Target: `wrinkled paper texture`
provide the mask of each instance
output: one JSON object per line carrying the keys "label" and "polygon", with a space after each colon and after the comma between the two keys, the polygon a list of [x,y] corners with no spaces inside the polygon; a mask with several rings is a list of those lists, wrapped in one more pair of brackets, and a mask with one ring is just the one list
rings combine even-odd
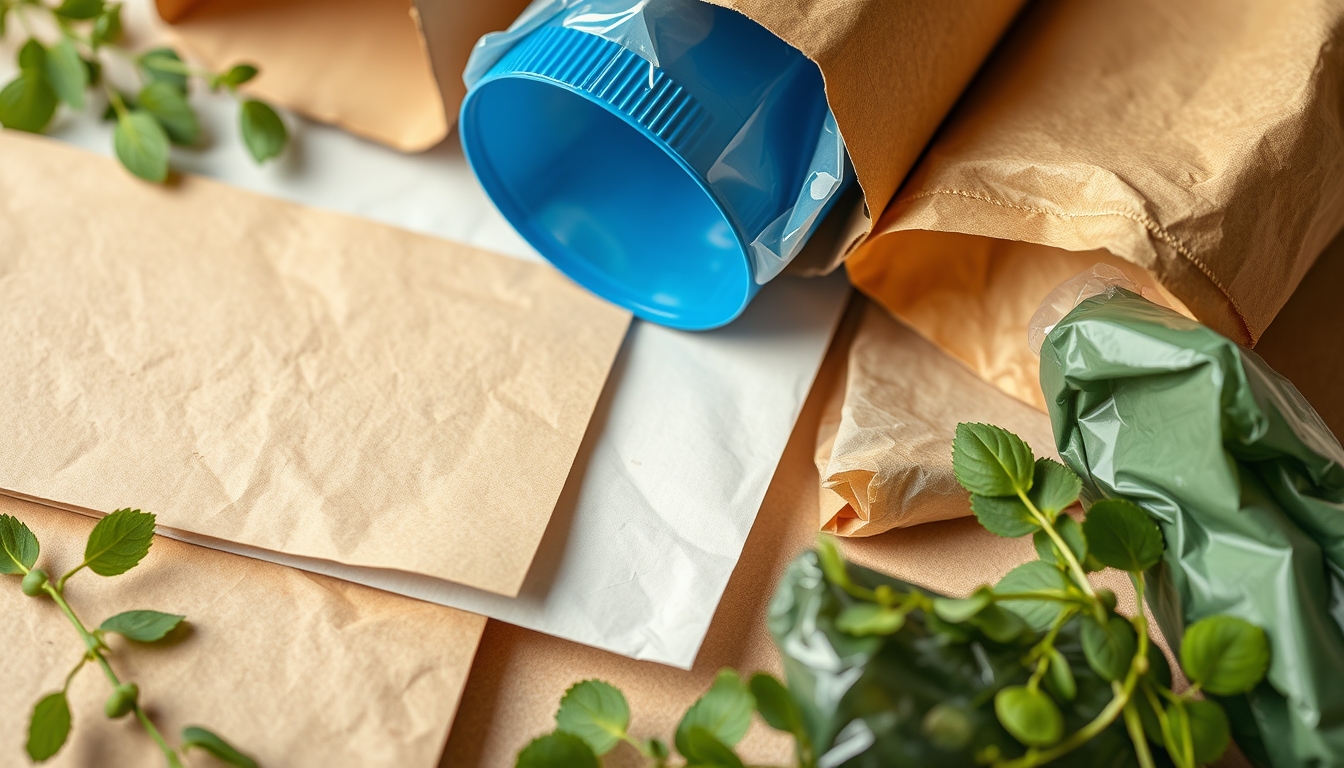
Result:
{"label": "wrinkled paper texture", "polygon": [[[873,238],[846,263],[857,286],[997,385],[1028,402],[1040,402],[1034,362],[1023,340],[1030,311],[1051,289],[1083,268],[1066,251],[1105,250],[1148,272],[1204,323],[1243,344],[1255,343],[1344,219],[1344,4],[1336,0],[1200,0],[1173,4],[1162,0],[1064,2],[1048,0],[1030,5],[952,115],[881,221]],[[984,257],[984,238],[1027,241],[1055,247],[1010,270]],[[930,298],[914,286],[939,283],[938,313],[922,312]],[[949,333],[962,313],[979,318]],[[947,273],[963,273],[954,286]],[[934,238],[920,229],[950,234]]]}
{"label": "wrinkled paper texture", "polygon": [[[134,680],[159,729],[174,743],[182,727],[199,723],[215,731],[266,766],[307,767],[389,765],[428,768],[437,764],[485,624],[485,618],[318,576],[157,537],[148,556],[133,571],[109,579],[84,571],[69,582],[65,596],[82,619],[91,626],[123,610],[150,609],[186,615],[186,626],[156,645],[140,645],[109,635],[112,666],[124,680]],[[23,596],[16,576],[0,577],[0,646],[5,647],[5,717],[0,718],[0,765],[28,765],[24,752],[29,708],[45,694],[58,690],[83,649],[77,634],[52,601]],[[101,711],[110,687],[97,666],[86,666],[70,687],[73,732],[62,752],[46,765],[61,768],[163,764],[162,754],[134,720],[108,720]],[[54,575],[79,565],[92,519],[0,495],[0,513],[17,516],[33,530],[41,542],[40,565]]]}
{"label": "wrinkled paper texture", "polygon": [[417,573],[504,594],[517,594],[554,508],[627,326],[629,315],[590,296],[550,269],[352,218],[267,199],[190,176],[167,188],[138,183],[114,163],[41,138],[0,134],[0,275],[0,329],[15,342],[0,350],[0,428],[15,448],[0,466],[0,488],[96,514],[132,505],[157,513],[162,527],[197,536],[336,563]]}
{"label": "wrinkled paper texture", "polygon": [[[446,103],[418,30],[410,0],[156,0],[159,16],[172,24],[172,34],[194,55],[218,70],[245,61],[259,66],[261,74],[243,89],[319,121],[335,124],[360,135],[404,151],[422,151],[444,140],[456,119],[456,100]],[[464,37],[490,30],[494,23],[507,23],[512,17],[495,2],[453,2],[443,3],[452,31]],[[461,65],[475,37],[462,43]],[[454,76],[447,90],[461,89],[460,78]]]}

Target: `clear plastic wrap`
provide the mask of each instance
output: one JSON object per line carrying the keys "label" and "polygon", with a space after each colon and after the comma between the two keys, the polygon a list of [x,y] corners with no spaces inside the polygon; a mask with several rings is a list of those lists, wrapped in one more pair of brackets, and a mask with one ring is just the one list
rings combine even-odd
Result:
{"label": "clear plastic wrap", "polygon": [[[686,50],[707,35],[717,9],[698,0],[535,0],[506,31],[488,34],[475,45],[463,76],[470,89],[524,37],[559,17],[562,26],[604,38],[633,52],[650,63],[649,83],[653,85],[655,69],[682,56]],[[785,192],[793,200],[784,212],[765,222],[741,221],[756,284],[764,284],[778,275],[798,255],[817,223],[855,176],[834,116],[827,110],[800,184]],[[729,199],[745,185],[759,191],[764,198],[779,195],[779,170],[761,149],[771,141],[770,132],[779,128],[771,124],[767,107],[748,118],[712,164],[706,180],[710,189],[721,199]]]}

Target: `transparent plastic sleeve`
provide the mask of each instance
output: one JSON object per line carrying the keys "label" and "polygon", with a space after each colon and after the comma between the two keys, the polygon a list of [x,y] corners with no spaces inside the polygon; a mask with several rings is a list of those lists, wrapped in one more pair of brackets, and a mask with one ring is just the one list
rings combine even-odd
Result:
{"label": "transparent plastic sleeve", "polygon": [[[666,58],[675,58],[705,35],[715,9],[699,0],[535,0],[507,30],[485,35],[475,45],[462,78],[470,89],[524,37],[561,16],[560,25],[601,37],[634,52],[649,63],[651,85],[655,71]],[[855,176],[834,116],[828,109],[817,134],[814,150],[789,208],[754,232],[744,232],[756,284],[763,284],[779,275],[799,253],[819,221]],[[772,196],[779,181],[777,168],[765,161],[761,147],[770,141],[769,109],[764,109],[751,116],[719,155],[708,176],[709,188],[722,198],[731,197],[727,190],[749,184]]]}

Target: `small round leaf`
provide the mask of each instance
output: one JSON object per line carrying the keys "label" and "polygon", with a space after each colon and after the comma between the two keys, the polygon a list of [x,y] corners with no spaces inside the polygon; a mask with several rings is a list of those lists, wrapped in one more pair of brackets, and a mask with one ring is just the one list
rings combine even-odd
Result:
{"label": "small round leaf", "polygon": [[694,728],[703,728],[719,741],[729,746],[735,746],[743,738],[749,726],[756,704],[753,696],[734,671],[726,669],[720,672],[710,689],[687,710],[677,727],[674,740],[677,750],[684,756],[688,755],[690,731]]}
{"label": "small round leaf", "polygon": [[953,444],[953,468],[956,479],[968,492],[985,496],[1011,496],[1031,489],[1035,470],[1034,457],[1030,448],[1021,438],[997,426],[973,423],[960,423],[956,429]]}
{"label": "small round leaf", "polygon": [[181,145],[193,145],[199,140],[201,132],[200,124],[195,112],[181,92],[170,84],[160,81],[154,81],[145,86],[138,95],[139,106],[153,116],[163,128],[172,142]]}
{"label": "small round leaf", "polygon": [[1032,487],[1030,497],[1038,509],[1052,519],[1078,500],[1081,490],[1081,479],[1073,470],[1053,460],[1046,458],[1040,458],[1035,461]]}
{"label": "small round leaf", "polygon": [[1052,691],[1063,700],[1071,701],[1077,696],[1077,684],[1069,663],[1065,657],[1056,649],[1051,647],[1048,652],[1048,666],[1045,681]]}
{"label": "small round leaf", "polygon": [[1164,548],[1161,531],[1144,510],[1131,502],[1119,499],[1106,499],[1093,504],[1088,510],[1083,525],[1083,531],[1091,554],[1104,565],[1126,571],[1139,572],[1155,566],[1161,558]]}
{"label": "small round leaf", "polygon": [[[1055,529],[1080,564],[1085,562],[1088,554],[1087,543],[1082,528],[1072,517],[1061,515],[1054,522]],[[1033,535],[1033,543],[1040,559],[1061,568],[1066,566],[1066,561],[1046,531],[1040,530]]]}
{"label": "small round leaf", "polygon": [[102,622],[99,629],[105,632],[117,633],[133,641],[144,643],[156,642],[164,637],[181,623],[185,617],[181,615],[170,614],[149,610],[134,610],[117,614]]}
{"label": "small round leaf", "polygon": [[47,760],[56,754],[67,740],[71,724],[71,716],[65,692],[56,692],[46,696],[37,703],[31,716],[26,747],[29,757],[34,761],[39,762]]}
{"label": "small round leaf", "polygon": [[994,704],[996,715],[1003,726],[1016,740],[1029,747],[1047,747],[1056,743],[1063,737],[1064,721],[1059,708],[1049,696],[1042,691],[1021,686],[1009,686],[1000,690],[995,697]]}
{"label": "small round leaf", "polygon": [[971,742],[974,736],[974,726],[969,716],[962,709],[946,703],[939,703],[929,709],[921,721],[921,731],[935,747],[950,751],[961,750]]}
{"label": "small round leaf", "polygon": [[1125,676],[1132,662],[1137,646],[1137,635],[1130,622],[1119,616],[1111,615],[1104,625],[1097,622],[1095,618],[1087,617],[1082,622],[1082,638],[1084,654],[1090,666],[1103,678],[1110,681],[1120,680]]}
{"label": "small round leaf", "polygon": [[1270,650],[1267,636],[1261,628],[1233,616],[1217,615],[1200,620],[1188,627],[1181,641],[1181,663],[1188,677],[1209,692],[1219,695],[1233,695],[1248,691],[1261,681],[1269,668]]}
{"label": "small round leaf", "polygon": [[125,572],[136,566],[149,551],[154,533],[155,516],[138,510],[122,509],[107,515],[98,522],[90,534],[85,551],[85,562],[93,572],[103,576],[114,576]]}
{"label": "small round leaf", "polygon": [[[1068,587],[1067,578],[1057,567],[1040,560],[1035,560],[1020,565],[1004,576],[995,586],[995,593],[1005,594],[1031,592],[1064,592]],[[1046,631],[1062,611],[1063,604],[1053,600],[1004,600],[999,605],[1018,614],[1036,631]]]}
{"label": "small round leaf", "polygon": [[995,535],[1007,538],[1018,538],[1040,530],[1040,525],[1032,515],[1027,507],[1018,497],[994,497],[971,494],[971,509],[981,526]]}
{"label": "small round leaf", "polygon": [[606,754],[625,736],[630,721],[630,710],[625,697],[619,690],[607,683],[596,680],[588,680],[576,684],[566,691],[556,714],[557,729],[582,738],[598,756]]}
{"label": "small round leaf", "polygon": [[780,681],[767,673],[757,673],[749,680],[749,688],[756,701],[758,711],[767,724],[776,730],[797,734],[802,732],[803,724],[801,711],[798,704]]}
{"label": "small round leaf", "polygon": [[894,634],[903,626],[905,616],[898,611],[871,603],[859,602],[846,607],[836,618],[835,627],[841,631],[856,636],[882,636]]}
{"label": "small round leaf", "polygon": [[288,140],[287,129],[275,111],[267,104],[254,100],[247,100],[242,103],[240,110],[240,127],[244,143],[252,156],[257,163],[262,163],[280,154]]}
{"label": "small round leaf", "polygon": [[114,147],[116,155],[126,169],[139,178],[156,183],[166,180],[168,173],[169,137],[157,120],[148,112],[136,110],[121,116],[114,132]]}
{"label": "small round leaf", "polygon": [[954,623],[964,623],[992,604],[992,594],[990,590],[982,587],[966,598],[933,598],[933,611],[943,620]]}
{"label": "small round leaf", "polygon": [[514,768],[601,768],[601,763],[588,744],[578,737],[564,732],[557,732],[537,738],[527,745],[519,754]]}
{"label": "small round leaf", "polygon": [[24,69],[16,79],[0,90],[0,124],[6,128],[40,134],[51,121],[58,104],[58,97],[43,69]]}
{"label": "small round leaf", "polygon": [[1195,700],[1184,703],[1186,711],[1196,765],[1209,765],[1222,756],[1231,740],[1229,720],[1223,708],[1216,702],[1205,700]]}
{"label": "small round leaf", "polygon": [[0,514],[0,575],[19,575],[32,568],[37,560],[40,550],[38,541],[30,529],[20,520],[7,514]]}

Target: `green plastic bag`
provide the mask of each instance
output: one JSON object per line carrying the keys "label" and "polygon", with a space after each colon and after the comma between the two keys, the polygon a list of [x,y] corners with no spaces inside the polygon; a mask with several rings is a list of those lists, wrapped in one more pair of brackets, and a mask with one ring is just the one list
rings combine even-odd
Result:
{"label": "green plastic bag", "polygon": [[1049,332],[1041,351],[1041,380],[1061,456],[1084,478],[1086,494],[1096,497],[1122,496],[1143,505],[1159,522],[1168,543],[1164,562],[1147,574],[1157,619],[1167,638],[1178,644],[1185,625],[1211,614],[1232,614],[1265,628],[1272,642],[1272,661],[1267,680],[1245,695],[1224,699],[1239,746],[1257,766],[1344,766],[1344,449],[1295,388],[1256,356],[1204,326],[1116,287],[1080,303]]}
{"label": "green plastic bag", "polygon": [[[802,710],[804,727],[822,766],[853,768],[975,768],[993,760],[986,756],[1019,757],[1027,751],[1002,728],[993,710],[993,695],[1004,686],[1023,684],[1029,675],[1019,660],[1034,638],[1015,643],[998,643],[967,627],[968,643],[952,642],[945,633],[931,630],[928,617],[918,610],[893,635],[856,637],[835,628],[836,617],[856,599],[827,580],[812,550],[795,558],[782,579],[770,606],[768,627],[782,656],[790,691]],[[1077,695],[1063,707],[1066,733],[1072,733],[1095,717],[1112,699],[1111,687],[1085,663],[1078,629],[1081,622],[1073,621],[1060,633],[1055,646],[1070,663],[1076,677]],[[1064,768],[1126,768],[1137,764],[1133,745],[1119,719],[1098,736],[1052,764]],[[859,566],[846,564],[851,580],[873,590],[883,583],[902,593],[912,590],[934,593]],[[931,736],[939,705],[952,708],[967,739],[952,745]],[[1157,651],[1150,660],[1166,673],[1166,662]],[[1154,750],[1158,766],[1170,766],[1164,752]]]}

